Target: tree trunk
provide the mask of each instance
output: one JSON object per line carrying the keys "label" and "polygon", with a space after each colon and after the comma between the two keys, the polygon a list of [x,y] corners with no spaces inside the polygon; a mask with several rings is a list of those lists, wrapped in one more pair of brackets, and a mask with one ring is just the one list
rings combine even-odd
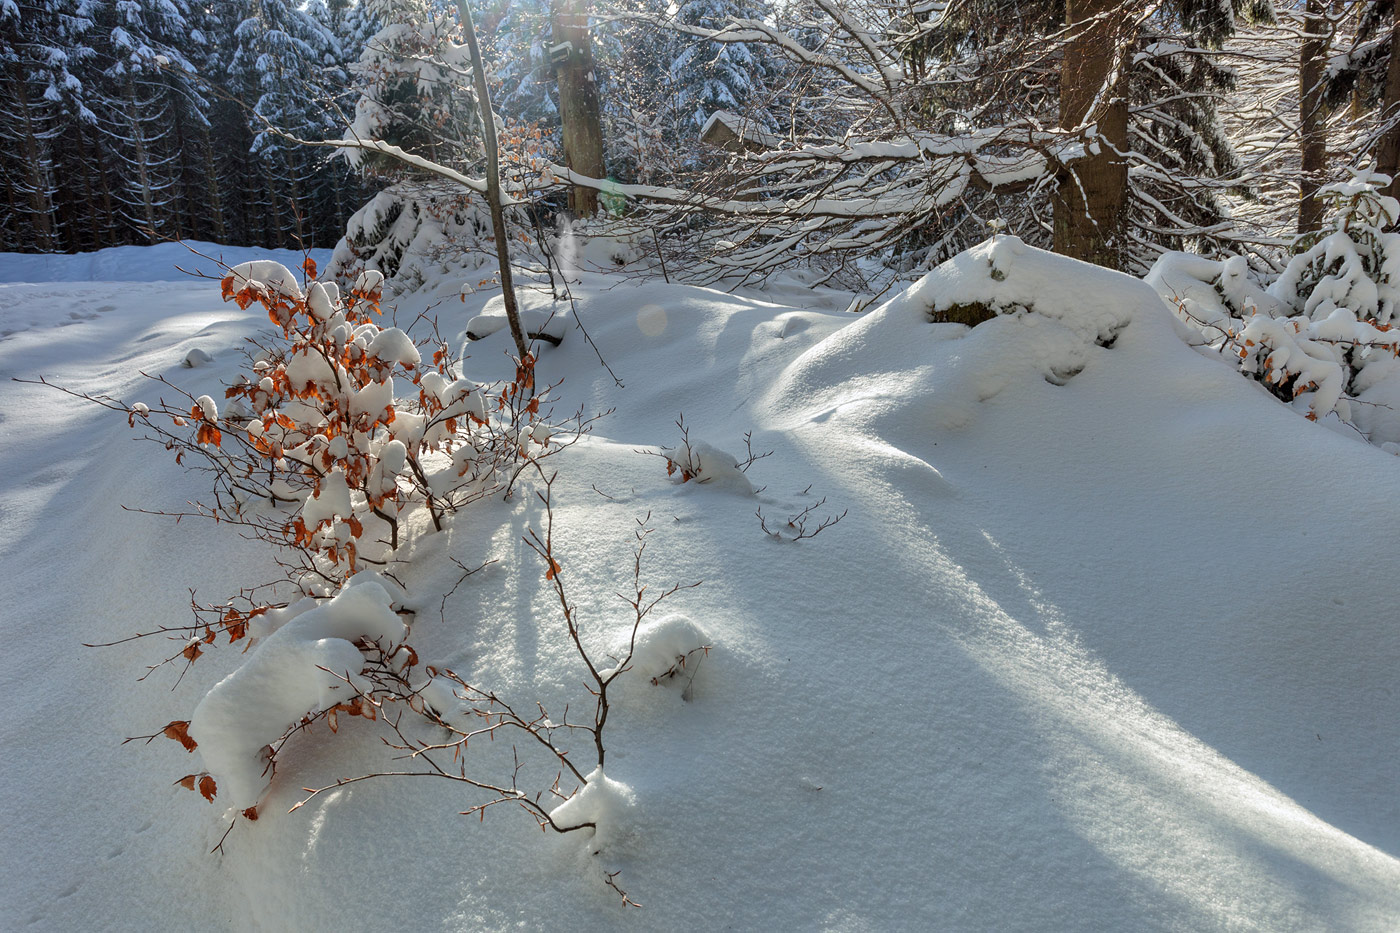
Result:
{"label": "tree trunk", "polygon": [[53,250],[53,220],[45,162],[47,158],[40,145],[31,110],[26,77],[17,65],[12,66],[11,83],[15,96],[16,109],[22,125],[19,129],[23,150],[23,159],[30,213],[33,225],[34,242],[27,246],[46,252]]}
{"label": "tree trunk", "polygon": [[[606,173],[604,161],[599,99],[596,85],[587,11],[588,0],[555,0],[551,11],[554,45],[550,53],[558,84],[565,162],[571,170],[593,178],[604,178]],[[597,210],[597,191],[591,188],[575,186],[569,192],[569,209],[574,216],[592,216]]]}
{"label": "tree trunk", "polygon": [[[1299,89],[1299,132],[1301,155],[1301,166],[1297,229],[1300,235],[1321,229],[1324,215],[1323,204],[1314,196],[1325,181],[1327,160],[1326,113],[1324,98],[1326,56],[1331,40],[1331,23],[1326,14],[1326,0],[1307,0],[1303,17],[1304,38],[1300,46]],[[1393,58],[1391,72],[1395,72]]]}
{"label": "tree trunk", "polygon": [[146,235],[147,243],[156,243],[157,231],[157,221],[149,167],[149,160],[144,133],[144,128],[137,101],[137,89],[134,81],[129,74],[126,81],[126,109],[131,131],[131,140],[133,147],[132,163],[136,172],[137,193],[140,199],[142,214],[146,227],[141,232]]}
{"label": "tree trunk", "polygon": [[484,64],[472,19],[465,0],[457,0],[458,10],[471,57],[481,119],[482,132],[486,161],[486,196],[489,208],[501,281],[503,301],[508,323],[519,355],[519,362],[523,365],[530,355],[519,316],[514,290],[499,179],[499,145]]}
{"label": "tree trunk", "polygon": [[98,130],[84,128],[79,134],[82,140],[81,158],[87,169],[89,181],[95,186],[96,196],[93,206],[94,211],[92,232],[94,249],[121,243],[123,236],[109,180],[111,176],[104,159]]}
{"label": "tree trunk", "polygon": [[1089,122],[1097,126],[1098,149],[1061,170],[1054,202],[1054,249],[1058,253],[1113,268],[1123,267],[1122,235],[1127,194],[1127,164],[1121,153],[1128,150],[1128,107],[1123,95],[1125,82],[1122,74],[1113,74],[1115,59],[1128,38],[1122,34],[1122,17],[1118,0],[1068,0],[1066,20],[1073,33],[1065,47],[1061,73],[1060,102],[1060,126],[1068,130]]}
{"label": "tree trunk", "polygon": [[1382,103],[1382,120],[1389,124],[1378,142],[1376,153],[1376,170],[1391,177],[1392,181],[1382,192],[1387,195],[1400,197],[1400,2],[1396,2],[1392,17],[1390,53]]}
{"label": "tree trunk", "polygon": [[214,156],[211,128],[207,125],[201,129],[200,142],[205,189],[207,193],[210,215],[207,221],[216,243],[230,243],[224,219],[224,209],[219,176]]}

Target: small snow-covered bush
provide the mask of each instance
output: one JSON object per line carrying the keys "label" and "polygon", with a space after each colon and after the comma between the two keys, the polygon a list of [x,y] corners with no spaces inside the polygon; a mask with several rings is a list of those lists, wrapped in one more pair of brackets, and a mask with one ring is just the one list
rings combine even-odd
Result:
{"label": "small snow-covered bush", "polygon": [[[653,686],[676,678],[709,649],[695,635],[687,640],[643,627],[655,607],[687,586],[678,583],[657,594],[641,581],[648,519],[639,520],[633,559],[628,638],[603,664],[604,647],[583,631],[554,538],[553,482],[541,462],[580,439],[594,418],[554,422],[546,406],[556,386],[536,385],[534,356],[518,359],[512,380],[484,387],[463,379],[434,325],[430,362],[406,332],[378,321],[383,275],[363,271],[347,291],[318,278],[309,258],[302,279],[277,262],[254,261],[228,269],[221,283],[223,297],[246,309],[259,304],[275,327],[273,336],[252,341],[248,368],[227,387],[224,404],[158,379],[182,400],[149,404],[71,393],[125,414],[130,424],[215,477],[212,504],[195,504],[193,512],[278,548],[285,578],[249,587],[224,605],[193,606],[195,621],[131,636],[168,636],[180,646],[163,664],[184,662],[185,671],[210,648],[241,643],[244,660],[208,691],[188,720],[177,720],[140,739],[170,738],[201,758],[204,768],[174,782],[228,808],[232,821],[257,820],[270,791],[281,751],[296,734],[320,722],[336,733],[342,716],[372,720],[389,748],[400,751],[421,770],[363,773],[308,792],[298,807],[326,790],[370,778],[417,774],[458,781],[488,795],[463,811],[476,814],[503,802],[524,809],[545,829],[587,837],[594,854],[618,838],[633,792],[605,773],[605,730],[620,677],[644,660]],[[538,555],[564,624],[550,626],[586,669],[589,700],[566,704],[562,720],[552,720],[539,700],[519,714],[498,692],[421,660],[408,643],[414,604],[395,575],[418,537],[443,528],[457,510],[492,493],[510,494],[527,470],[546,520],[542,529],[529,526],[523,542]],[[512,731],[526,734],[554,777],[529,786],[514,750],[504,775],[491,773],[504,762],[466,753],[469,739]],[[635,907],[612,873],[603,873],[606,885]],[[542,775],[536,761],[527,780]]]}
{"label": "small snow-covered bush", "polygon": [[546,406],[553,387],[536,387],[533,356],[517,361],[514,379],[482,387],[457,375],[456,362],[440,339],[428,362],[406,332],[379,322],[382,274],[364,271],[344,294],[334,282],[321,281],[308,258],[304,281],[276,261],[254,261],[229,268],[221,282],[223,297],[245,308],[260,304],[275,327],[274,336],[254,341],[248,368],[227,388],[223,407],[208,394],[195,397],[162,379],[184,401],[126,405],[112,398],[87,398],[123,412],[152,439],[213,474],[213,502],[195,505],[195,514],[234,526],[277,549],[286,579],[249,588],[223,605],[194,606],[194,623],[145,633],[176,638],[181,648],[166,661],[191,665],[214,645],[243,643],[246,661],[210,691],[189,721],[171,722],[159,732],[202,754],[207,769],[176,782],[213,800],[216,796],[254,820],[284,742],[312,722],[324,720],[335,730],[338,714],[377,718],[384,703],[413,701],[417,655],[408,645],[403,593],[388,574],[410,545],[409,527],[441,529],[449,516],[475,500],[512,487],[522,471],[576,441],[588,425],[581,417],[551,424]]}
{"label": "small snow-covered bush", "polygon": [[1192,331],[1199,345],[1238,358],[1241,371],[1314,420],[1334,412],[1344,421],[1357,425],[1375,443],[1400,442],[1400,422],[1390,426],[1367,409],[1377,404],[1376,396],[1396,396],[1400,332],[1392,330],[1400,284],[1400,234],[1386,231],[1400,219],[1400,202],[1379,192],[1389,177],[1362,170],[1349,181],[1325,187],[1319,194],[1331,213],[1328,229],[1298,238],[1293,258],[1273,283],[1265,287],[1251,277],[1244,259],[1235,256],[1219,262],[1181,253],[1164,254],[1146,277]]}
{"label": "small snow-covered bush", "polygon": [[[225,393],[232,403],[223,420],[207,398],[191,412],[201,421],[197,441],[221,467],[233,511],[264,534],[309,556],[297,581],[305,592],[325,596],[365,564],[384,566],[401,546],[401,518],[407,508],[422,507],[438,530],[445,515],[498,487],[505,467],[548,452],[550,433],[540,427],[540,406],[547,393],[534,394],[533,357],[520,362],[515,381],[492,390],[458,377],[445,346],[440,344],[426,367],[413,340],[404,331],[376,323],[382,274],[364,271],[345,297],[333,282],[310,280],[303,292],[290,272],[276,263],[254,262],[232,268],[222,282],[224,297],[246,307],[259,302],[282,333],[280,340],[260,346],[252,365]],[[243,504],[256,500],[267,502],[274,510],[245,516]],[[231,427],[236,449],[225,454],[223,439]],[[401,386],[417,390],[402,396]]]}
{"label": "small snow-covered bush", "polygon": [[772,450],[758,455],[753,453],[751,431],[745,435],[746,457],[741,460],[702,440],[693,440],[682,413],[675,423],[681,434],[680,443],[674,447],[663,446],[656,450],[646,450],[641,452],[658,456],[665,460],[667,474],[677,485],[694,481],[698,484],[712,484],[743,495],[753,494],[756,490],[744,475],[754,462],[771,455]]}

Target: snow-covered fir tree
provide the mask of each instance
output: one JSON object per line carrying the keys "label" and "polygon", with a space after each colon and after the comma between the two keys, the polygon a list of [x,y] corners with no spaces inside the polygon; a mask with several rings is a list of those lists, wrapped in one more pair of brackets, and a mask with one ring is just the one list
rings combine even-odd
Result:
{"label": "snow-covered fir tree", "polygon": [[64,244],[59,205],[63,190],[58,181],[62,151],[61,140],[67,123],[95,124],[96,117],[84,102],[84,86],[72,70],[75,60],[91,52],[78,41],[90,23],[54,0],[20,6],[14,3],[0,4],[0,127],[0,176],[6,190],[5,215],[0,221],[0,247],[21,248],[28,239],[38,249],[55,249]]}
{"label": "snow-covered fir tree", "polygon": [[206,101],[196,80],[196,68],[185,51],[202,45],[205,36],[190,25],[190,6],[183,0],[84,0],[79,9],[93,22],[92,45],[99,52],[100,80],[95,109],[114,160],[116,180],[112,190],[120,218],[135,232],[149,237],[184,236],[191,226],[181,163],[183,140],[205,122]]}
{"label": "snow-covered fir tree", "polygon": [[[697,132],[716,111],[729,111],[768,128],[774,121],[769,111],[772,92],[769,84],[779,71],[775,59],[763,45],[686,41],[679,44],[676,56],[669,66],[670,79],[674,87],[674,102],[679,120]],[[721,29],[726,24],[767,18],[769,12],[755,3],[738,0],[684,0],[676,9],[675,18],[679,24]]]}
{"label": "snow-covered fir tree", "polygon": [[[481,149],[467,48],[458,39],[454,14],[424,0],[391,3],[380,0],[367,6],[382,24],[351,69],[359,92],[352,122],[342,135],[345,142],[385,142],[441,165],[468,172],[479,171]],[[353,214],[332,259],[331,272],[347,280],[370,268],[396,280],[392,286],[402,289],[421,283],[426,268],[440,268],[446,257],[472,245],[485,229],[481,204],[464,189],[385,154],[351,146],[343,150],[346,161],[361,173],[388,181],[390,185]]]}
{"label": "snow-covered fir tree", "polygon": [[[285,0],[253,0],[242,7],[243,16],[234,30],[235,50],[230,65],[230,77],[251,107],[253,135],[249,151],[261,161],[266,184],[256,202],[273,224],[280,238],[324,239],[329,224],[307,211],[318,199],[309,197],[317,187],[318,175],[327,170],[324,154],[300,145],[294,139],[321,140],[338,132],[328,88],[345,77],[337,72],[339,53],[333,32],[304,9]],[[322,237],[316,237],[318,223]]]}

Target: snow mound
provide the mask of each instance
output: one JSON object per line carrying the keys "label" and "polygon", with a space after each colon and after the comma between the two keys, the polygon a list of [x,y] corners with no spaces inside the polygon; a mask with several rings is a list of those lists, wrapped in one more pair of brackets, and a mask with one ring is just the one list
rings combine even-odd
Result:
{"label": "snow mound", "polygon": [[196,708],[189,727],[205,765],[217,781],[219,798],[239,810],[256,805],[269,784],[264,749],[307,712],[322,710],[348,698],[366,660],[355,642],[364,639],[387,647],[402,641],[407,628],[393,610],[390,594],[375,580],[354,578],[332,599],[315,608],[299,612],[263,640],[240,668],[214,686]]}
{"label": "snow mound", "polygon": [[739,466],[737,459],[732,455],[706,442],[699,440],[691,440],[666,453],[667,457],[681,469],[672,474],[672,482],[681,483],[693,480],[696,484],[705,484],[742,495],[753,495],[754,489]]}
{"label": "snow mound", "polygon": [[[711,638],[701,627],[683,615],[670,615],[657,620],[646,622],[637,631],[628,672],[634,677],[653,682],[665,683],[686,670],[692,670],[696,661],[691,654],[712,644]],[[625,644],[615,654],[622,656],[626,651]],[[604,677],[610,676],[617,668],[602,673]]]}
{"label": "snow mound", "polygon": [[186,356],[182,364],[183,368],[197,368],[213,363],[214,359],[209,353],[197,347],[190,350]]}
{"label": "snow mound", "polygon": [[555,824],[564,829],[590,823],[595,824],[594,834],[590,848],[596,853],[618,840],[625,834],[627,812],[635,803],[635,794],[629,786],[607,777],[601,765],[585,777],[587,784],[566,801],[551,811],[550,815]]}
{"label": "snow mound", "polygon": [[1056,321],[1086,341],[1110,342],[1130,320],[1135,296],[1150,296],[1151,291],[1118,273],[1081,262],[1065,268],[1065,258],[1030,247],[1014,236],[997,236],[945,262],[879,310],[897,308],[901,314],[929,314],[960,305],[985,305],[1000,314],[1034,313]]}
{"label": "snow mound", "polygon": [[[526,336],[532,339],[541,337],[556,345],[561,342],[571,315],[567,304],[555,302],[547,296],[521,290],[517,294],[521,324]],[[472,318],[466,329],[467,338],[474,341],[483,339],[506,328],[508,323],[503,298],[498,295],[486,303],[481,313]]]}
{"label": "snow mound", "polygon": [[[879,419],[898,409],[913,429],[953,430],[969,426],[979,406],[1013,389],[1035,391],[1047,382],[1060,387],[1092,365],[1130,323],[1145,313],[1170,319],[1155,291],[1132,277],[1026,246],[1016,237],[998,236],[942,264],[899,295],[800,355],[776,383],[768,401],[790,425],[840,418]],[[934,321],[938,313],[969,305],[982,308],[996,315],[975,327]]]}

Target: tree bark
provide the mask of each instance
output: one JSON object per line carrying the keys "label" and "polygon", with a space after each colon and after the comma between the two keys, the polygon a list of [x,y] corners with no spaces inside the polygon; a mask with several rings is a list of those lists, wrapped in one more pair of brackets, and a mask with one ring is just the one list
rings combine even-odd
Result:
{"label": "tree bark", "polygon": [[100,131],[84,127],[79,134],[82,143],[79,154],[83,164],[87,169],[89,181],[95,183],[96,197],[93,207],[94,215],[92,220],[94,249],[122,241],[121,223],[118,218],[110,182],[111,173],[105,161],[100,139],[94,140],[93,136],[98,136]]}
{"label": "tree bark", "polygon": [[1122,74],[1114,74],[1115,59],[1128,37],[1123,34],[1121,9],[1117,0],[1068,0],[1066,20],[1071,29],[1061,68],[1060,127],[1070,130],[1089,122],[1097,126],[1097,150],[1061,169],[1054,201],[1054,249],[1058,253],[1113,268],[1123,267],[1122,240],[1127,193],[1128,166],[1122,154],[1128,150],[1128,104],[1123,95],[1125,82]]}
{"label": "tree bark", "polygon": [[1387,195],[1400,197],[1400,2],[1395,2],[1392,17],[1390,53],[1382,101],[1382,120],[1389,124],[1378,142],[1376,153],[1376,171],[1392,176],[1392,181],[1382,192]]}
{"label": "tree bark", "polygon": [[[587,10],[588,0],[555,0],[551,12],[554,40],[550,58],[555,59],[555,73],[558,84],[565,163],[571,170],[593,178],[604,178],[606,171],[604,161],[599,98],[596,84]],[[592,216],[597,210],[597,191],[576,185],[569,192],[569,209],[574,216]]]}
{"label": "tree bark", "polygon": [[[1321,229],[1324,217],[1323,204],[1314,196],[1325,181],[1327,160],[1326,115],[1324,91],[1326,56],[1331,41],[1331,25],[1326,13],[1326,0],[1307,0],[1303,16],[1304,38],[1300,46],[1299,91],[1299,131],[1301,158],[1297,231],[1300,235]],[[1395,71],[1393,57],[1391,71]]]}
{"label": "tree bark", "polygon": [[34,242],[28,246],[45,252],[52,251],[54,237],[52,207],[48,194],[49,187],[45,167],[46,156],[40,145],[31,110],[26,76],[16,63],[11,70],[11,83],[15,98],[16,109],[22,124],[19,131],[23,149],[22,155],[28,190],[29,210],[33,225]]}
{"label": "tree bark", "polygon": [[206,125],[201,130],[200,143],[204,175],[203,180],[207,194],[210,213],[208,220],[216,241],[221,243],[230,242],[224,220],[224,208],[210,127]]}
{"label": "tree bark", "polygon": [[508,323],[522,364],[526,361],[529,353],[519,316],[514,290],[499,179],[499,146],[484,65],[471,15],[465,0],[456,0],[472,62],[486,158],[486,195],[490,212],[502,289],[503,301]]}
{"label": "tree bark", "polygon": [[134,79],[128,74],[125,84],[127,117],[130,126],[133,149],[133,163],[136,173],[137,192],[140,198],[142,213],[146,226],[141,232],[146,236],[148,244],[156,242],[158,227],[149,169],[149,161],[144,134],[144,129],[137,98],[137,90]]}

